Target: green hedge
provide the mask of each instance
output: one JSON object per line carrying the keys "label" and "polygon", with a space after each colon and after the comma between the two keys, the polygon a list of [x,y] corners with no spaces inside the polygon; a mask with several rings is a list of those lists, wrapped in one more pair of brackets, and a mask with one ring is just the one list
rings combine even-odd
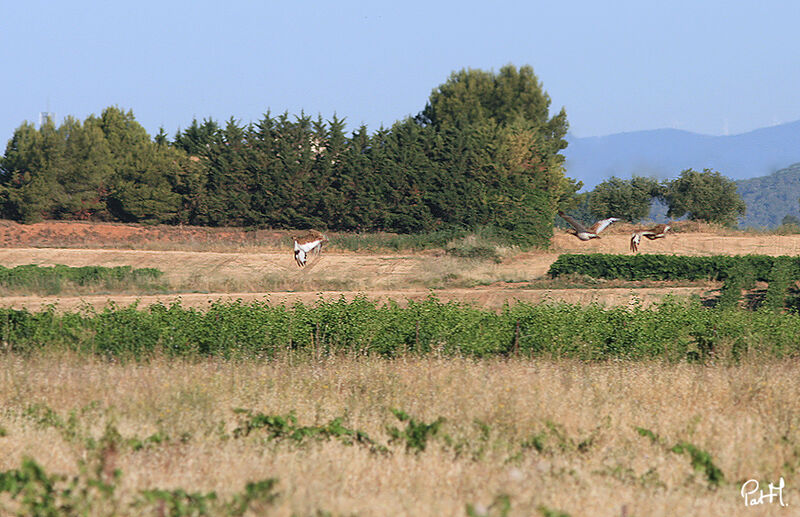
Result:
{"label": "green hedge", "polygon": [[723,255],[707,256],[689,256],[646,254],[627,255],[601,254],[563,254],[551,266],[548,273],[552,278],[570,274],[581,274],[595,278],[637,280],[725,280],[733,270],[746,271],[759,281],[769,281],[776,261],[783,260],[787,262],[786,267],[791,278],[800,278],[800,257],[775,257],[763,255],[752,255],[730,256]]}
{"label": "green hedge", "polygon": [[162,271],[152,268],[134,269],[130,266],[104,267],[98,266],[71,267],[63,265],[46,266],[30,265],[22,265],[11,268],[0,266],[0,286],[9,289],[20,289],[39,294],[58,294],[65,285],[86,286],[106,286],[128,284],[138,285],[143,283],[147,284],[158,279],[163,275]]}
{"label": "green hedge", "polygon": [[21,265],[13,268],[0,267],[0,285],[11,286],[22,286],[44,279],[59,279],[69,281],[79,285],[87,285],[110,280],[117,281],[144,279],[159,279],[163,274],[160,270],[152,268],[134,269],[130,266],[119,266],[113,267],[93,266],[73,267],[62,265],[47,266],[29,265]]}
{"label": "green hedge", "polygon": [[394,303],[381,305],[360,297],[352,301],[320,301],[313,305],[271,306],[264,302],[246,304],[239,302],[213,303],[204,311],[183,307],[179,302],[168,306],[158,304],[145,308],[112,306],[98,313],[86,307],[75,312],[0,310],[0,336],[6,348],[24,353],[45,349],[64,349],[125,359],[145,360],[155,355],[178,356],[216,356],[228,358],[261,358],[292,351],[313,355],[340,354],[394,356],[410,353],[421,354],[463,355],[477,357],[518,354],[527,357],[565,357],[599,361],[612,358],[686,360],[712,355],[735,360],[748,353],[771,358],[800,355],[800,316],[771,311],[711,310],[702,308],[698,302],[683,304],[670,300],[651,308],[516,303],[498,313],[454,302],[443,303],[434,298],[401,307]]}

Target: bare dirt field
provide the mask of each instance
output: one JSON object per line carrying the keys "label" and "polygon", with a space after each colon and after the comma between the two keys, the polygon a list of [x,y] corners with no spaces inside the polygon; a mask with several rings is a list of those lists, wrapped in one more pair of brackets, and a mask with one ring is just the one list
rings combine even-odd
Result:
{"label": "bare dirt field", "polygon": [[[653,303],[669,293],[678,296],[707,296],[719,286],[710,285],[641,287],[637,288],[599,285],[588,288],[537,288],[530,283],[543,278],[552,262],[562,253],[629,253],[630,227],[616,227],[598,240],[583,242],[558,230],[548,251],[504,252],[501,262],[458,259],[438,252],[359,253],[337,250],[334,237],[330,246],[312,267],[300,270],[294,262],[286,232],[277,231],[129,225],[108,223],[48,222],[26,225],[3,221],[0,225],[0,264],[9,267],[25,264],[82,266],[86,265],[148,267],[163,270],[169,289],[159,293],[125,294],[103,293],[78,296],[67,294],[54,297],[10,296],[0,297],[0,306],[35,309],[50,304],[68,310],[88,303],[99,308],[111,301],[124,305],[138,300],[143,306],[155,302],[169,303],[178,299],[186,306],[202,307],[216,299],[267,300],[271,303],[310,302],[319,299],[352,298],[360,294],[379,300],[419,300],[433,293],[442,300],[459,300],[494,309],[514,300],[537,302],[546,300],[606,304]],[[692,255],[739,254],[800,255],[800,235],[779,235],[708,230],[689,232],[680,230],[664,239],[642,243],[641,252]]]}

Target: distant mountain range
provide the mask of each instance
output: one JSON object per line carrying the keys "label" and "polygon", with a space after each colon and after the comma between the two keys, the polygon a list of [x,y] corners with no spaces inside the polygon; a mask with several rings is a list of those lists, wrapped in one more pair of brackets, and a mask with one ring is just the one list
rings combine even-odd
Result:
{"label": "distant mountain range", "polygon": [[768,175],[792,164],[800,162],[800,121],[764,128],[741,134],[726,136],[709,136],[673,129],[663,129],[622,133],[607,136],[583,138],[567,135],[568,146],[563,152],[566,159],[567,176],[584,182],[584,191],[593,189],[596,185],[613,176],[626,179],[634,175],[655,177],[660,180],[676,178],[683,170],[690,168],[700,171],[708,167],[736,181]]}

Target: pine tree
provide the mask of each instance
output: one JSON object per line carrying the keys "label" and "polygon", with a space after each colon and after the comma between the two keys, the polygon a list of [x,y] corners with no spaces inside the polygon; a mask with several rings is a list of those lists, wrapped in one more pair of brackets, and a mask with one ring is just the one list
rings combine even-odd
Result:
{"label": "pine tree", "polygon": [[[451,188],[437,192],[437,205],[433,210],[435,216],[475,227],[484,217],[508,239],[525,246],[547,246],[552,232],[552,222],[556,212],[581,186],[564,175],[564,159],[560,152],[566,145],[567,120],[564,109],[550,118],[549,113],[550,100],[529,65],[519,69],[507,64],[497,74],[476,70],[462,70],[451,75],[447,82],[433,91],[426,107],[415,119],[421,124],[433,128],[448,142],[441,168],[449,169],[446,180]],[[461,205],[473,210],[469,213],[460,212],[451,196],[455,194],[463,199]],[[452,146],[460,141],[466,144]]]}
{"label": "pine tree", "polygon": [[110,179],[109,191],[107,199],[108,211],[119,220],[129,222],[145,222],[152,223],[176,221],[181,204],[180,198],[174,190],[181,172],[180,165],[181,154],[178,150],[153,142],[143,127],[136,121],[132,111],[125,112],[116,107],[109,107],[104,110],[99,118],[90,117],[85,124],[98,127],[104,135],[112,156],[114,172]]}
{"label": "pine tree", "polygon": [[56,206],[56,200],[63,192],[61,186],[58,182],[58,172],[64,167],[66,160],[66,144],[63,133],[56,128],[54,122],[48,119],[38,131],[32,124],[25,123],[17,129],[9,143],[3,160],[2,193],[3,216],[27,223],[35,222],[51,217]]}

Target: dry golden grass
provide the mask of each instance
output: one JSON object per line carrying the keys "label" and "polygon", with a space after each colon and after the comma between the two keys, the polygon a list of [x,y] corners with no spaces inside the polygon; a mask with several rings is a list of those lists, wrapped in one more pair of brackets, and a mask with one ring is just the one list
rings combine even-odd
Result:
{"label": "dry golden grass", "polygon": [[[246,482],[277,476],[280,494],[270,515],[314,515],[319,509],[337,515],[464,515],[467,503],[486,509],[501,493],[509,495],[513,515],[537,515],[539,505],[581,516],[637,516],[710,515],[790,515],[800,503],[800,413],[800,367],[796,364],[751,364],[735,367],[620,362],[591,364],[567,361],[505,360],[332,358],[321,362],[285,357],[272,362],[176,361],[157,360],[149,364],[118,364],[70,356],[0,357],[0,424],[6,435],[0,438],[0,472],[19,467],[23,456],[31,456],[50,472],[74,474],[87,449],[80,440],[69,441],[55,428],[38,425],[23,413],[34,404],[45,404],[63,417],[77,410],[82,432],[99,438],[107,424],[113,422],[123,437],[145,437],[159,431],[171,437],[168,442],[139,450],[121,449],[114,465],[123,472],[116,495],[129,502],[140,489],[158,488],[229,494],[241,490]],[[293,410],[300,425],[321,425],[342,416],[346,427],[364,431],[381,443],[388,444],[387,426],[403,426],[389,410],[395,407],[426,423],[443,416],[447,420],[423,453],[408,453],[400,444],[389,444],[391,454],[378,454],[333,440],[300,444],[267,441],[258,431],[237,440],[231,434],[238,422],[234,407],[282,416]],[[783,496],[788,508],[773,505],[745,508],[739,492],[742,480],[777,481],[781,475],[787,481]],[[666,450],[681,440],[708,451],[727,479],[718,489],[710,489],[704,473],[693,470],[688,456]],[[666,446],[657,445],[634,431],[639,426],[663,436]],[[521,445],[535,438],[542,451]]]}

